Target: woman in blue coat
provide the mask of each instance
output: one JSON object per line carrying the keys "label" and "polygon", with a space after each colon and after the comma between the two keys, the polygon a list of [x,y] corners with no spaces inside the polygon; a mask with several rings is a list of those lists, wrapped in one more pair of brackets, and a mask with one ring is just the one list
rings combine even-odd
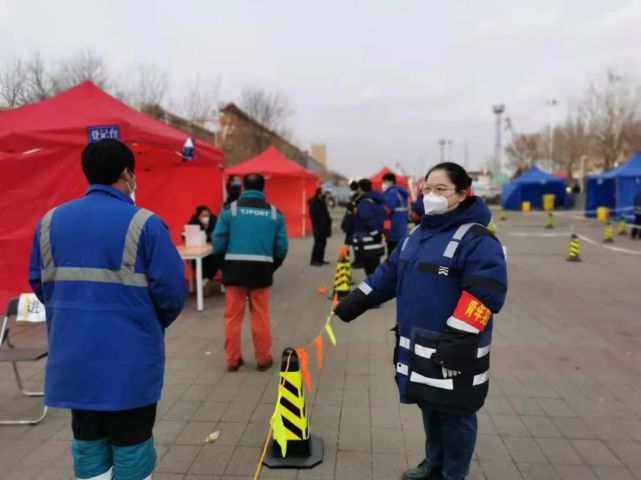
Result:
{"label": "woman in blue coat", "polygon": [[404,473],[403,480],[423,480],[437,478],[448,480],[464,480],[468,474],[477,436],[476,411],[482,407],[488,391],[490,348],[494,315],[502,309],[507,289],[506,261],[501,244],[487,228],[492,215],[482,199],[468,195],[471,179],[460,165],[448,162],[433,167],[426,176],[423,189],[425,214],[416,228],[406,236],[390,257],[353,292],[336,307],[335,314],[348,323],[369,309],[392,298],[397,297],[396,344],[394,362],[401,403],[415,403],[421,409],[426,435],[426,458],[419,466]]}

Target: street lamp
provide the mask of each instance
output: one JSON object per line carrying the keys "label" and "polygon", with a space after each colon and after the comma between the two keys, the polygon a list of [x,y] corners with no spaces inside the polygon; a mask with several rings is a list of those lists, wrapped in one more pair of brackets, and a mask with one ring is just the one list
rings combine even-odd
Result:
{"label": "street lamp", "polygon": [[493,106],[493,112],[496,116],[495,146],[495,162],[499,169],[499,172],[504,173],[504,169],[502,164],[501,139],[501,116],[505,110],[505,104],[497,104]]}
{"label": "street lamp", "polygon": [[549,108],[549,143],[548,148],[549,152],[548,165],[548,170],[551,172],[553,168],[553,159],[554,139],[554,135],[553,128],[554,120],[553,116],[554,112],[553,107],[557,106],[559,102],[555,99],[546,99],[546,104]]}

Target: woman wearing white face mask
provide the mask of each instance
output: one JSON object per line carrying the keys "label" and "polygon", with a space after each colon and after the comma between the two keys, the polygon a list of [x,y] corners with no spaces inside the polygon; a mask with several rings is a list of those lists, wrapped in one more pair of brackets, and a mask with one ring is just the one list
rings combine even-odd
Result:
{"label": "woman wearing white face mask", "polygon": [[[205,232],[207,243],[212,244],[212,235],[216,224],[217,218],[207,206],[201,205],[195,208],[196,209],[189,222],[190,225],[199,225],[201,230]],[[214,256],[211,255],[203,259],[203,277],[207,293],[209,293],[209,281],[213,280],[218,270]]]}
{"label": "woman wearing white face mask", "polygon": [[396,347],[394,361],[401,403],[415,403],[421,409],[426,436],[426,456],[422,464],[403,473],[403,480],[425,480],[429,479],[464,480],[468,474],[477,435],[476,411],[483,405],[489,386],[489,357],[494,314],[502,308],[507,290],[507,277],[505,259],[500,242],[486,227],[492,216],[482,199],[469,195],[471,180],[462,166],[447,162],[433,167],[426,176],[423,190],[425,214],[416,228],[405,237],[387,261],[383,264],[335,308],[335,314],[347,323],[374,306],[397,297]]}

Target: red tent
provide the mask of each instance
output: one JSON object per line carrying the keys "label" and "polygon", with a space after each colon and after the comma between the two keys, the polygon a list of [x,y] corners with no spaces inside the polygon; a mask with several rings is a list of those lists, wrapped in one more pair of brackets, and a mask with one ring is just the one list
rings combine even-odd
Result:
{"label": "red tent", "polygon": [[265,176],[266,184],[265,193],[268,201],[278,208],[285,217],[289,237],[301,237],[311,230],[309,223],[307,202],[314,194],[320,183],[319,177],[283,155],[276,147],[270,146],[261,154],[240,164],[225,169],[225,176],[236,175],[242,176],[252,173],[259,173]]}
{"label": "red tent", "polygon": [[[372,188],[376,190],[382,190],[382,179],[385,174],[390,173],[395,173],[390,168],[384,167],[372,176],[370,179],[372,183]],[[396,174],[396,184],[404,188],[409,191],[409,185],[408,178],[399,174]]]}
{"label": "red tent", "polygon": [[183,163],[181,152],[188,135],[129,107],[101,90],[90,82],[85,82],[48,100],[0,113],[0,189],[3,193],[0,202],[0,310],[9,295],[28,290],[27,275],[29,250],[37,222],[46,211],[54,206],[83,195],[87,187],[80,165],[80,155],[93,131],[119,131],[119,138],[130,146],[136,155],[137,203],[159,214],[168,225],[175,242],[180,242],[180,233],[197,204],[205,204],[218,211],[222,202],[222,177],[223,153],[220,149],[195,139],[195,160]]}

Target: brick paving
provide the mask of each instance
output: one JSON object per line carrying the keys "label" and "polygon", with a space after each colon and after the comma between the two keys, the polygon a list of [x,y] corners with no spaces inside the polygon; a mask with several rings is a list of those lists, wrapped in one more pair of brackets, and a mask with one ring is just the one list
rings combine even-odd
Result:
{"label": "brick paving", "polygon": [[[641,300],[639,285],[641,266],[641,243],[615,236],[617,251],[602,247],[600,224],[557,214],[555,230],[543,230],[544,215],[509,213],[509,220],[498,223],[499,235],[508,249],[510,287],[507,305],[496,321],[491,387],[486,406],[479,413],[479,438],[470,478],[479,480],[554,479],[640,480],[641,474]],[[196,313],[193,299],[167,335],[167,363],[166,384],[155,430],[159,459],[155,480],[251,479],[265,437],[276,394],[276,372],[256,373],[247,327],[244,333],[245,370],[232,375],[224,371],[221,294],[207,299],[205,312]],[[325,441],[325,462],[310,471],[263,471],[262,479],[388,480],[398,478],[403,470],[422,460],[424,437],[417,407],[398,405],[391,361],[393,339],[389,329],[394,323],[394,304],[389,304],[348,325],[336,322],[337,348],[327,346],[323,373],[316,373],[312,354],[313,391],[307,395],[313,433]],[[333,268],[309,268],[310,239],[292,241],[291,255],[278,275],[271,299],[275,356],[286,346],[300,346],[315,337],[329,309],[329,301],[315,292],[317,287],[331,284]],[[53,411],[38,427],[0,427],[0,478],[4,480],[55,480],[72,478],[69,448],[71,435],[67,411]],[[33,414],[38,410],[38,400],[19,398],[9,367],[0,365],[0,417]],[[594,245],[583,240],[583,264],[565,262],[571,224]],[[24,367],[28,387],[38,388],[42,381],[42,366]],[[204,444],[205,436],[218,429],[222,434],[216,444]],[[334,237],[328,246],[329,258],[334,257],[340,239]],[[356,271],[357,282],[363,277],[362,271]]]}

